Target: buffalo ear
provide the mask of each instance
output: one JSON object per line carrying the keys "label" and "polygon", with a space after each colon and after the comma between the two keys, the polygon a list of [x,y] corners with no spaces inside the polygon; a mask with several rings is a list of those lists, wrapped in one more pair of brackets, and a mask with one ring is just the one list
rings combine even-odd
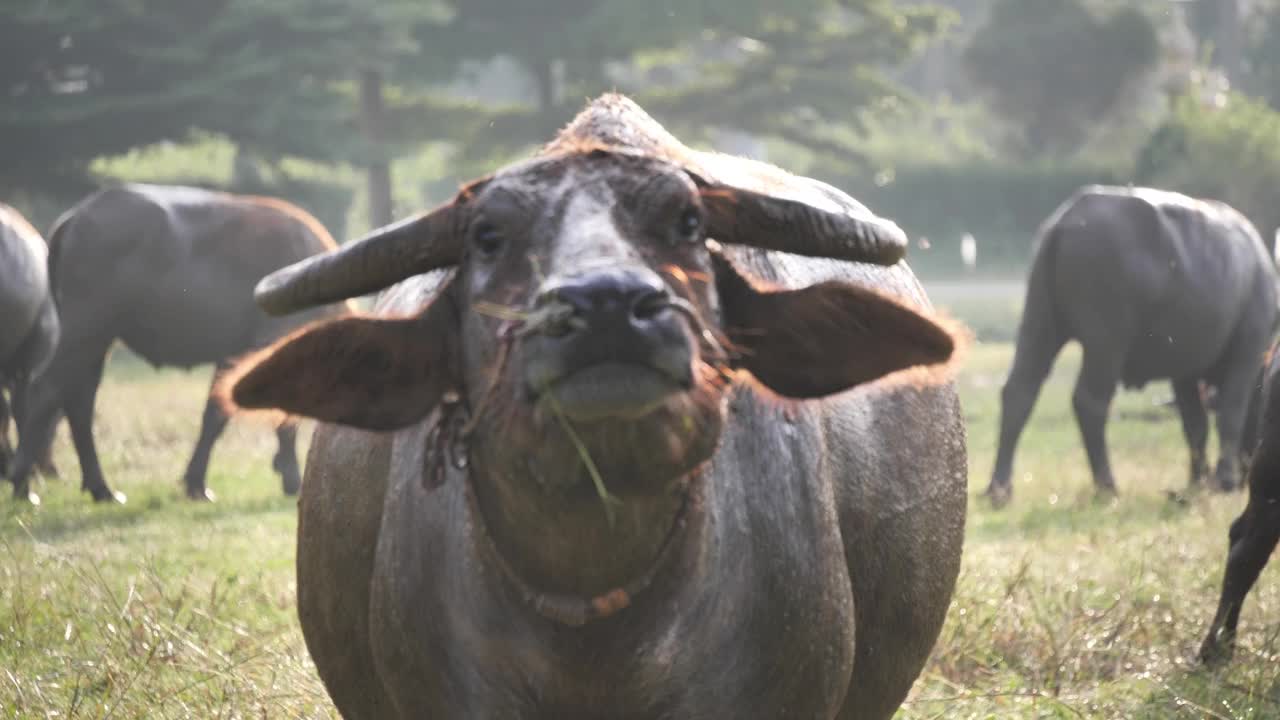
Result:
{"label": "buffalo ear", "polygon": [[456,339],[459,325],[448,294],[444,292],[419,315],[405,318],[348,316],[311,325],[240,362],[222,385],[224,400],[238,408],[271,409],[368,430],[388,431],[406,427],[426,417],[446,392],[457,386]]}
{"label": "buffalo ear", "polygon": [[763,384],[781,396],[801,399],[827,396],[907,368],[947,363],[956,351],[957,339],[948,329],[898,301],[874,291],[846,282],[824,282],[796,290],[759,290],[722,255],[716,254],[716,282],[722,305],[724,330],[737,352],[736,366],[749,371]]}

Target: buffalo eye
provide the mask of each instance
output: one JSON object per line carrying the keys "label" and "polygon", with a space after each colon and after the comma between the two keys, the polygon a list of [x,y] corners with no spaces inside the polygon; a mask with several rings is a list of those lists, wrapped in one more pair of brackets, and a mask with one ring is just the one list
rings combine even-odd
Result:
{"label": "buffalo eye", "polygon": [[679,236],[683,238],[696,241],[700,238],[703,220],[700,212],[694,208],[688,208],[680,216],[677,225],[677,231]]}
{"label": "buffalo eye", "polygon": [[476,226],[473,232],[473,241],[477,249],[486,256],[491,256],[497,253],[502,247],[504,239],[498,229],[490,223],[480,222]]}

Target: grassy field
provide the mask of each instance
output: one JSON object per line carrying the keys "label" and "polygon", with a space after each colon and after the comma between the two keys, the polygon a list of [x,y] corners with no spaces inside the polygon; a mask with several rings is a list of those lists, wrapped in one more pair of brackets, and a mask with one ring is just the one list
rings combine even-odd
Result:
{"label": "grassy field", "polygon": [[[250,421],[233,422],[214,455],[209,482],[220,498],[213,506],[182,501],[178,481],[195,435],[208,373],[158,372],[122,358],[114,361],[98,400],[98,441],[108,479],[131,499],[124,507],[93,507],[78,491],[78,468],[68,442],[60,437],[55,456],[68,479],[43,483],[44,506],[24,509],[0,497],[0,717],[93,718],[321,718],[335,715],[304,651],[293,607],[294,502],[283,497],[269,466],[275,436]],[[1243,495],[1194,497],[1187,503],[1171,503],[1166,493],[1184,487],[1187,461],[1174,413],[1158,404],[1169,392],[1164,385],[1118,396],[1109,437],[1122,497],[1110,503],[1095,503],[1068,399],[1080,356],[1070,347],[1048,382],[1015,465],[1015,503],[999,513],[972,501],[964,565],[956,599],[933,658],[900,718],[1280,718],[1280,570],[1269,567],[1244,610],[1236,662],[1221,672],[1200,671],[1191,660],[1216,602],[1228,524],[1244,505]],[[975,346],[960,380],[969,429],[971,490],[983,489],[992,464],[999,389],[1013,349],[1004,341]],[[1016,316],[1016,300],[958,294],[954,311],[977,326],[1003,326]]]}

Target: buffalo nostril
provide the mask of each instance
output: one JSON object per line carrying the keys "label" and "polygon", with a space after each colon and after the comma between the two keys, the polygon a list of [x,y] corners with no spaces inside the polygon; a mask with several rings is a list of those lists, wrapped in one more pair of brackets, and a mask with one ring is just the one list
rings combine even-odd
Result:
{"label": "buffalo nostril", "polygon": [[[664,282],[655,273],[610,269],[561,279],[543,290],[534,302],[535,312],[546,314],[548,322],[542,325],[544,335],[562,337],[576,330],[594,326],[601,327],[617,323],[642,323],[654,319],[670,306],[671,298]],[[553,316],[557,322],[549,322]]]}
{"label": "buffalo nostril", "polygon": [[651,291],[640,296],[632,303],[632,314],[635,319],[642,320],[650,320],[666,310],[670,307],[670,300],[666,291]]}

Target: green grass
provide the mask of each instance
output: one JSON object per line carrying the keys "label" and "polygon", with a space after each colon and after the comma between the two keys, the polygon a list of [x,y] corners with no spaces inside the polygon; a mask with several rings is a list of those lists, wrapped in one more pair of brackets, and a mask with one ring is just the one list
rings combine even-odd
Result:
{"label": "green grass", "polygon": [[[1143,391],[1117,394],[1108,435],[1121,498],[1110,502],[1096,502],[1069,400],[1079,362],[1078,347],[1069,346],[1046,384],[1015,459],[1015,503],[999,512],[973,497],[961,580],[947,623],[932,660],[901,716],[905,718],[1280,718],[1280,571],[1266,571],[1244,607],[1236,662],[1218,673],[1201,670],[1192,659],[1216,604],[1225,552],[1227,526],[1244,505],[1244,495],[1193,495],[1187,504],[1171,502],[1168,493],[1185,489],[1189,467],[1175,412],[1158,404],[1170,394],[1166,384],[1152,384]],[[974,347],[960,381],[969,435],[971,492],[975,497],[986,485],[993,462],[999,407],[998,395],[1012,354],[1008,343]]]}
{"label": "green grass", "polygon": [[[208,373],[155,372],[127,357],[117,357],[99,396],[97,436],[108,479],[131,498],[125,507],[94,507],[78,491],[78,466],[64,436],[55,453],[67,479],[43,483],[44,506],[30,510],[0,498],[0,717],[116,718],[239,717],[330,717],[334,715],[303,646],[293,606],[294,502],[283,497],[269,465],[275,436],[250,420],[234,421],[215,452],[209,481],[220,500],[211,506],[183,501],[178,482],[196,431]],[[1165,494],[1186,484],[1187,460],[1174,414],[1156,403],[1169,392],[1163,385],[1118,396],[1109,435],[1121,498],[1096,504],[1068,401],[1079,353],[1068,347],[1045,389],[1016,459],[1014,503],[998,513],[973,500],[960,586],[935,653],[900,718],[1280,718],[1280,570],[1269,568],[1245,606],[1236,661],[1221,672],[1203,672],[1191,660],[1216,601],[1229,522],[1244,504],[1243,495],[1194,497],[1186,504],[1171,503]],[[971,491],[983,489],[992,464],[999,393],[1012,348],[1002,343],[973,347],[960,380],[969,429]],[[963,318],[979,311],[953,308]]]}
{"label": "green grass", "polygon": [[56,444],[55,459],[66,477],[38,485],[45,504],[35,509],[15,506],[6,495],[0,502],[0,717],[164,718],[169,717],[329,717],[335,715],[309,661],[295,620],[293,566],[295,502],[282,495],[278,478],[270,470],[275,433],[250,421],[233,422],[216,450],[208,482],[220,498],[216,504],[195,505],[182,499],[179,480],[193,443],[209,373],[154,372],[129,358],[116,359],[98,398],[97,440],[107,480],[130,497],[126,506],[94,507],[78,490],[78,465],[65,435]]}

